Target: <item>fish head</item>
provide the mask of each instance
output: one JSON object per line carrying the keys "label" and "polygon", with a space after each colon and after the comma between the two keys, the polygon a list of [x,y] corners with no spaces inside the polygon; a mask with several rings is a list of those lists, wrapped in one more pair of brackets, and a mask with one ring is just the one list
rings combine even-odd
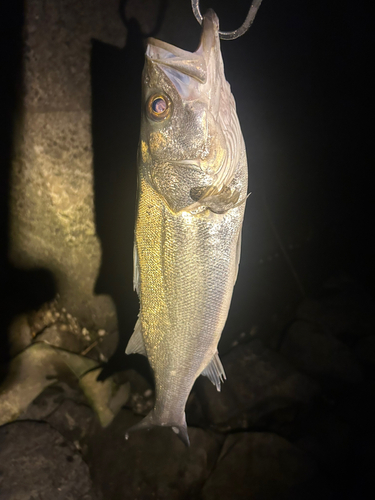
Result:
{"label": "fish head", "polygon": [[219,30],[219,22],[215,13],[210,9],[204,18],[200,45],[195,52],[190,52],[155,39],[149,39],[143,76],[143,105],[141,127],[140,154],[140,166],[148,180],[157,192],[164,197],[169,207],[174,211],[178,211],[189,208],[194,201],[190,195],[193,188],[213,186],[220,189],[231,180],[239,154],[237,146],[242,137],[235,109],[235,103],[225,76],[220,49]]}

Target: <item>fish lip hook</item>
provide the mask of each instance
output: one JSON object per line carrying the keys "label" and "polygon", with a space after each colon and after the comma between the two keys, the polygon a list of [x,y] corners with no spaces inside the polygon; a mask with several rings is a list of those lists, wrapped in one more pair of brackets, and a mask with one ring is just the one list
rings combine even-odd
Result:
{"label": "fish lip hook", "polygon": [[[258,10],[263,0],[253,0],[245,20],[243,24],[236,30],[228,32],[219,31],[219,35],[220,39],[227,40],[233,40],[243,35],[249,29],[252,24],[254,20]],[[195,16],[198,21],[201,25],[203,21],[203,17],[201,14],[199,4],[199,0],[191,0],[192,9]]]}

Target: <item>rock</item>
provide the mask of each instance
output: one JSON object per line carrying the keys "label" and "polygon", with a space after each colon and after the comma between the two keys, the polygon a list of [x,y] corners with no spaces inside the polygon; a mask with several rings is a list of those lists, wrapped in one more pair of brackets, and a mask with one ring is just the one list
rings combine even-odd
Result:
{"label": "rock", "polygon": [[47,422],[65,438],[80,448],[84,445],[84,441],[93,423],[97,417],[92,409],[88,405],[86,398],[79,389],[78,384],[73,388],[63,383],[59,383],[44,390],[29,406],[25,412],[21,414],[18,420],[28,420],[43,421]]}
{"label": "rock", "polygon": [[[255,427],[287,432],[291,424],[309,408],[314,398],[319,392],[318,386],[306,376],[297,372],[294,368],[277,353],[265,347],[260,340],[255,340],[247,344],[238,346],[221,359],[227,376],[220,394],[206,377],[200,377],[197,381],[195,389],[202,411],[207,423],[222,431]],[[189,424],[189,407],[187,414]],[[200,413],[194,409],[195,415]]]}
{"label": "rock", "polygon": [[129,398],[130,384],[117,385],[110,376],[104,381],[97,380],[103,368],[98,368],[97,362],[87,357],[54,347],[43,342],[35,342],[11,360],[7,376],[0,388],[0,424],[4,424],[14,420],[27,410],[30,403],[42,393],[45,388],[60,381],[74,385],[77,381],[88,401],[96,413],[102,425],[108,425],[120,408]]}
{"label": "rock", "polygon": [[356,439],[353,452],[353,463],[354,475],[351,470],[352,477],[351,493],[347,498],[359,498],[365,500],[373,500],[373,486],[375,462],[374,452],[375,440],[373,426],[366,432],[362,433]]}
{"label": "rock", "polygon": [[304,321],[297,321],[291,325],[284,338],[281,346],[280,353],[284,356],[300,370],[308,374],[324,384],[334,384],[338,383],[355,384],[360,383],[363,377],[361,369],[348,347],[343,343],[333,336],[324,332],[320,326]]}
{"label": "rock", "polygon": [[[21,413],[17,420],[30,420],[43,421],[47,419],[49,415],[55,412],[61,405],[67,396],[62,386],[57,384],[48,387],[38,396],[31,402],[24,412]],[[73,392],[72,388],[71,392]]]}
{"label": "rock", "polygon": [[70,331],[60,328],[66,326],[61,323],[56,323],[44,329],[42,333],[37,336],[37,340],[72,352],[79,353],[84,349],[85,345],[83,341],[83,338]]}
{"label": "rock", "polygon": [[130,392],[130,384],[125,384],[118,386],[113,382],[112,376],[102,381],[98,381],[98,377],[103,369],[99,368],[98,369],[92,370],[80,377],[79,384],[91,406],[95,411],[102,426],[107,426],[113,419],[116,413],[120,410],[121,406],[125,404],[129,398]]}
{"label": "rock", "polygon": [[342,420],[329,411],[322,409],[315,409],[309,416],[307,420],[302,423],[300,427],[293,430],[296,435],[300,433],[303,435],[292,442],[294,445],[309,453],[327,469],[330,475],[334,475],[339,476],[343,468],[345,468],[350,461],[350,425]]}
{"label": "rock", "polygon": [[36,499],[41,500],[97,500],[97,496],[94,492],[88,468],[75,448],[47,423],[27,421],[13,423],[0,428],[0,498],[6,500]]}
{"label": "rock", "polygon": [[53,347],[41,342],[37,342],[27,348],[14,357],[9,365],[9,370],[3,383],[0,387],[0,424],[4,424],[16,419],[45,388],[55,383],[59,377],[63,377],[68,381],[70,377],[74,381],[73,372],[77,376],[96,366],[96,362],[75,354],[53,348]]}
{"label": "rock", "polygon": [[101,249],[95,226],[93,180],[93,159],[91,129],[91,95],[90,74],[91,40],[97,38],[120,46],[124,45],[126,35],[121,19],[117,14],[118,6],[115,0],[95,0],[88,5],[85,1],[66,2],[61,0],[49,1],[47,6],[42,0],[33,0],[25,4],[24,17],[22,68],[23,72],[22,92],[15,130],[10,202],[10,257],[14,265],[23,269],[44,268],[53,274],[59,296],[58,303],[85,324],[110,331],[116,326],[116,313],[114,304],[109,296],[95,296],[93,292],[101,260]]}
{"label": "rock", "polygon": [[104,356],[104,359],[107,360],[113,355],[117,347],[119,339],[119,335],[117,330],[103,336],[102,336],[98,347],[101,355]]}
{"label": "rock", "polygon": [[91,426],[97,417],[91,408],[86,404],[69,399],[65,399],[57,410],[48,415],[45,419],[51,426],[57,430],[69,441],[79,447],[83,446],[85,438],[89,432]]}
{"label": "rock", "polygon": [[357,358],[367,371],[367,372],[371,372],[372,376],[374,375],[375,365],[375,335],[371,335],[363,338],[358,341],[355,347],[354,353]]}
{"label": "rock", "polygon": [[[35,342],[37,341],[46,343],[62,349],[87,356],[98,361],[108,361],[109,357],[113,355],[117,346],[118,340],[118,331],[115,330],[110,333],[106,330],[102,328],[88,328],[80,323],[76,317],[75,317],[64,308],[59,309],[57,298],[49,302],[44,304],[37,311],[33,311],[26,317],[27,323],[31,332],[31,340]],[[105,296],[101,295],[94,298],[93,302],[96,302],[96,316],[90,319],[89,324],[101,322],[106,313],[110,310],[110,304]],[[14,340],[12,343],[12,348],[19,344],[20,335],[25,329],[25,321],[21,322],[16,320],[10,330],[13,334]],[[103,310],[99,314],[100,320],[97,314],[100,308]]]}
{"label": "rock", "polygon": [[330,498],[329,493],[320,482],[316,463],[308,454],[300,450],[280,436],[270,433],[255,433],[240,433],[229,435],[226,440],[215,468],[204,486],[202,500],[242,500],[246,499],[257,500],[291,500],[326,499]]}
{"label": "rock", "polygon": [[86,459],[89,465],[94,483],[105,499],[116,500],[133,500],[137,499],[180,500],[197,498],[202,485],[215,464],[223,439],[201,429],[189,428],[191,446],[188,450],[170,429],[156,428],[149,431],[141,431],[131,434],[127,442],[124,436],[127,428],[140,421],[140,417],[134,416],[130,410],[122,410],[109,427],[102,429],[98,428],[93,429],[91,438],[88,442],[88,452]]}
{"label": "rock", "polygon": [[31,329],[29,324],[28,317],[25,313],[16,317],[12,322],[9,328],[8,335],[10,347],[10,353],[11,357],[15,356],[29,345],[30,345],[33,339]]}
{"label": "rock", "polygon": [[187,400],[185,412],[186,412],[187,422],[192,426],[208,426],[207,418],[205,416],[201,402],[196,388],[200,382],[198,378],[198,381],[191,392]]}
{"label": "rock", "polygon": [[127,403],[127,408],[131,409],[134,414],[145,416],[150,412],[154,405],[154,392],[150,385],[144,377],[134,370],[130,369],[123,373],[123,380],[126,380],[130,385],[131,391],[129,400]]}
{"label": "rock", "polygon": [[353,284],[339,285],[334,289],[330,295],[324,297],[320,300],[310,299],[305,299],[300,305],[297,310],[297,318],[320,326],[324,331],[333,335],[350,345],[360,337],[372,334],[375,329],[375,318],[372,312],[375,308],[374,300]]}

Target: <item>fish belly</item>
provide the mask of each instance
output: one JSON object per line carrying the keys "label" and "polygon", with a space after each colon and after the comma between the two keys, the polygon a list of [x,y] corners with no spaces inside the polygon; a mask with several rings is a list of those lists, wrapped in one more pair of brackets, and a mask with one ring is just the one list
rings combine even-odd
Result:
{"label": "fish belly", "polygon": [[136,245],[138,257],[140,278],[139,292],[141,308],[140,315],[142,333],[147,355],[154,373],[156,389],[156,402],[154,412],[165,422],[173,420],[176,414],[184,411],[186,400],[196,379],[214,356],[227,317],[237,272],[237,245],[240,235],[244,209],[244,205],[231,210],[225,214],[215,214],[207,210],[196,215],[186,212],[176,214],[171,211],[162,198],[146,181],[141,179],[136,229]]}

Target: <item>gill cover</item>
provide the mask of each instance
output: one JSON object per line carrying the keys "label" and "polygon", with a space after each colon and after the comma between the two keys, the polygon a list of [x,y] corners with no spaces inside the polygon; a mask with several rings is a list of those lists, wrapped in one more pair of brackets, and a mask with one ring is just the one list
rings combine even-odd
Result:
{"label": "gill cover", "polygon": [[[218,17],[211,9],[204,18],[201,41],[197,50],[193,53],[155,39],[150,39],[146,53],[147,64],[157,66],[173,86],[184,104],[201,103],[205,110],[206,140],[203,153],[194,158],[188,157],[169,161],[169,165],[173,165],[174,173],[169,183],[181,185],[184,178],[188,179],[188,193],[202,192],[202,196],[198,198],[193,196],[178,202],[172,197],[176,195],[176,189],[164,184],[160,189],[158,180],[159,170],[154,175],[156,190],[165,197],[168,204],[173,211],[192,210],[204,205],[218,213],[222,213],[237,205],[239,193],[230,186],[239,161],[242,142],[242,136],[236,110],[235,102],[229,85],[225,78],[220,46]],[[180,176],[174,172],[179,168],[195,170],[203,175],[191,173]],[[164,168],[163,175],[168,175]]]}

